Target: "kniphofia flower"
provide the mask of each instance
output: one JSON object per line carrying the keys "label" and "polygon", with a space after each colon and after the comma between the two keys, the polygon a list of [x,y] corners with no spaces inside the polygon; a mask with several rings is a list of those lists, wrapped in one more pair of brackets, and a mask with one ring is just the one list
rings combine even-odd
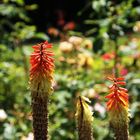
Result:
{"label": "kniphofia flower", "polygon": [[48,108],[49,96],[52,92],[53,73],[54,69],[54,61],[52,57],[53,56],[53,52],[46,50],[52,48],[52,47],[53,46],[46,41],[45,42],[38,44],[32,47],[34,50],[30,57],[30,62],[31,66],[30,71],[30,88],[32,96],[32,106],[33,122],[34,140],[47,140],[48,138]]}
{"label": "kniphofia flower", "polygon": [[50,94],[52,90],[52,82],[53,78],[52,76],[54,69],[54,63],[53,57],[52,59],[53,53],[51,51],[45,50],[52,48],[52,47],[53,46],[46,41],[43,43],[41,43],[36,45],[32,47],[34,50],[35,51],[31,54],[30,61],[31,66],[30,71],[30,85],[31,91],[46,92],[44,93]]}
{"label": "kniphofia flower", "polygon": [[128,140],[128,131],[129,115],[129,111],[128,113],[129,107],[129,103],[128,98],[127,89],[119,86],[121,86],[125,85],[124,78],[121,77],[117,78],[109,78],[111,77],[107,78],[113,82],[113,83],[114,84],[109,87],[110,91],[110,94],[105,97],[109,99],[107,103],[107,109],[109,113],[111,127],[113,128],[115,135],[115,139],[118,140]]}
{"label": "kniphofia flower", "polygon": [[79,140],[93,140],[92,127],[93,119],[92,114],[93,114],[89,106],[86,102],[90,102],[89,99],[83,96],[80,96],[77,101],[76,116],[77,126],[79,138]]}

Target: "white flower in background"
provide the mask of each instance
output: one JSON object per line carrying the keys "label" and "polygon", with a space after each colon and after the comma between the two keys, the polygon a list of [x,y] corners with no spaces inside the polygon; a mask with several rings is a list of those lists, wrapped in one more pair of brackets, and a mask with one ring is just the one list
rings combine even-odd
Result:
{"label": "white flower in background", "polygon": [[138,44],[139,40],[136,38],[132,38],[130,42],[129,41],[129,45],[130,49],[137,49],[139,42]]}
{"label": "white flower in background", "polygon": [[30,132],[27,137],[24,136],[20,139],[23,140],[33,140],[34,138],[33,137],[33,133]]}
{"label": "white flower in background", "polygon": [[102,117],[106,116],[105,115],[105,111],[106,113],[105,107],[98,103],[96,103],[94,107],[94,110],[99,112]]}
{"label": "white flower in background", "polygon": [[59,46],[60,51],[64,53],[68,53],[72,51],[73,47],[74,46],[70,43],[66,41],[62,42],[61,42]]}
{"label": "white flower in background", "polygon": [[33,133],[29,133],[27,139],[25,140],[33,140]]}
{"label": "white flower in background", "polygon": [[133,28],[134,31],[136,32],[140,32],[140,21],[137,21],[134,27]]}
{"label": "white flower in background", "polygon": [[6,112],[2,109],[0,109],[0,121],[2,121],[6,119],[7,117],[7,116]]}
{"label": "white flower in background", "polygon": [[80,46],[83,40],[81,37],[73,36],[71,36],[68,41],[74,45],[75,46]]}

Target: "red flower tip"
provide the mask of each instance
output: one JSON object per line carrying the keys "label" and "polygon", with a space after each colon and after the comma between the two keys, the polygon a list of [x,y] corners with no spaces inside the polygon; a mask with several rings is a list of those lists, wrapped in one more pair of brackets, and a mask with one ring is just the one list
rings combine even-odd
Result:
{"label": "red flower tip", "polygon": [[113,85],[109,86],[110,91],[111,93],[104,98],[108,98],[109,100],[107,103],[107,108],[108,110],[112,110],[119,109],[121,105],[128,108],[128,94],[126,93],[127,91],[127,89],[120,87],[120,85],[124,85],[127,84],[123,81],[124,79],[123,77],[115,78],[108,77],[107,79],[111,80],[113,83]]}
{"label": "red flower tip", "polygon": [[112,52],[113,53],[106,53],[102,55],[102,59],[106,61],[108,61],[114,58],[115,56],[116,55]]}
{"label": "red flower tip", "polygon": [[65,25],[63,29],[66,30],[74,30],[74,29],[76,25],[74,24],[76,23],[72,21],[70,22],[69,22]]}
{"label": "red flower tip", "polygon": [[51,57],[54,55],[51,51],[45,50],[53,47],[51,46],[53,45],[49,44],[46,40],[45,42],[35,45],[32,47],[34,50],[35,51],[31,54],[30,59],[31,68],[30,69],[30,77],[33,81],[34,78],[38,78],[40,77],[44,78],[48,77],[46,78],[51,78],[51,75],[49,75],[53,72],[54,66],[54,59]]}

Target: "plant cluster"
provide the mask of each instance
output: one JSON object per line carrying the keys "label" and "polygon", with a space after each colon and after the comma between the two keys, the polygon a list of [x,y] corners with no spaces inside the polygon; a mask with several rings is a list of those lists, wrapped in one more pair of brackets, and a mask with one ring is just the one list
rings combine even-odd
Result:
{"label": "plant cluster", "polygon": [[[82,29],[77,34],[83,37],[76,36],[75,32],[69,32],[70,34],[74,34],[74,36],[70,36],[66,35],[63,42],[54,41],[52,49],[55,55],[55,68],[53,88],[55,92],[49,96],[49,129],[48,133],[51,140],[71,140],[78,139],[81,130],[85,128],[86,124],[91,124],[87,127],[89,134],[93,133],[93,137],[97,140],[106,140],[113,139],[114,135],[110,130],[110,125],[114,131],[120,126],[115,125],[122,117],[125,114],[123,121],[124,126],[128,127],[127,123],[129,122],[129,135],[131,139],[139,140],[140,138],[139,132],[140,118],[139,119],[140,107],[140,75],[139,71],[140,63],[139,59],[140,57],[140,33],[139,35],[140,25],[139,21],[135,22],[138,19],[139,9],[138,5],[139,1],[130,0],[126,1],[113,1],[99,0],[99,2],[94,0],[89,3],[92,4],[92,12],[90,12],[90,17],[84,22],[91,25],[87,26],[94,29],[82,35]],[[28,81],[30,80],[30,89],[32,88],[31,84],[36,84],[29,78],[29,56],[32,52],[30,43],[30,39],[37,37],[46,40],[47,36],[36,31],[35,25],[31,25],[31,21],[27,15],[27,11],[35,9],[37,5],[25,5],[24,0],[4,0],[0,2],[0,33],[1,37],[0,44],[0,122],[0,139],[9,140],[22,140],[33,139],[32,122],[33,121],[31,107],[35,106],[36,100],[30,96],[29,85]],[[106,77],[111,77],[112,68],[117,69],[117,74],[121,77],[125,77],[126,89],[122,89],[122,87],[113,80],[113,84],[115,84],[117,89],[113,87],[108,90],[110,84]],[[35,45],[34,55],[36,58],[32,60],[33,74],[36,66],[36,62],[39,58],[38,49],[39,45]],[[131,119],[126,119],[129,117],[128,102],[126,90],[128,88],[129,98],[129,108],[131,111]],[[113,112],[112,107],[122,108],[123,112],[119,113]],[[111,118],[113,113],[119,114],[118,118]],[[116,105],[116,98],[121,106]],[[106,100],[108,100],[108,107],[106,109]],[[92,37],[89,38],[85,37],[90,35],[91,32]],[[86,104],[90,102],[87,98],[91,99],[90,105]],[[108,114],[111,122],[110,124],[108,120]],[[79,115],[83,112],[83,118]],[[38,77],[31,76],[33,79]],[[128,135],[127,130],[124,134]],[[114,34],[116,39],[112,38]],[[119,18],[115,16],[119,14]],[[133,28],[135,32],[131,32]],[[107,95],[107,93],[111,93],[111,95]],[[94,115],[94,119],[90,118]],[[76,112],[76,104],[77,106],[77,112]],[[39,72],[41,67],[38,68]],[[79,123],[82,127],[78,126]],[[77,124],[75,122],[75,116],[76,120]],[[106,15],[106,10],[108,11]],[[76,128],[77,126],[78,134]]]}

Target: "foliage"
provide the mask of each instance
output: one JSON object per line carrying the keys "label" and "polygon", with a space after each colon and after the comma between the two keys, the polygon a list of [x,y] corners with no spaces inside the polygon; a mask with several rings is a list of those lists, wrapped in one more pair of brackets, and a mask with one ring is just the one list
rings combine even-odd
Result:
{"label": "foliage", "polygon": [[[104,97],[107,92],[107,87],[103,83],[106,81],[105,78],[111,71],[112,67],[112,59],[108,60],[104,57],[94,54],[89,56],[93,59],[93,62],[86,66],[81,59],[87,58],[84,54],[86,51],[90,52],[90,49],[86,50],[83,48],[85,51],[78,50],[70,53],[65,54],[55,45],[54,50],[56,53],[56,63],[55,78],[56,82],[54,88],[55,86],[55,91],[51,97],[50,108],[50,135],[53,140],[64,139],[76,139],[77,135],[76,134],[75,113],[75,100],[77,96],[82,95],[86,96],[90,98],[92,102],[92,107],[94,110],[94,122],[93,126],[94,132],[94,137],[98,140],[107,139],[113,136],[109,133],[109,128],[108,119],[106,115]],[[1,71],[0,80],[3,81],[0,85],[1,90],[0,97],[0,103],[1,108],[5,110],[8,116],[5,120],[1,122],[2,126],[0,129],[1,139],[20,139],[28,135],[28,133],[32,131],[31,122],[30,94],[27,88],[28,81],[24,67],[24,63],[20,54],[20,50],[17,47],[14,52],[8,49],[4,46],[1,46],[1,52],[2,52],[0,65]],[[139,80],[140,76],[137,67],[139,66],[139,62],[134,66],[132,66],[134,59],[133,55],[131,53],[131,48],[128,52],[127,47],[121,50],[121,55],[122,63],[120,67],[120,72],[125,68],[130,73],[126,76],[127,84],[127,88],[129,89],[130,101],[131,102],[130,106],[132,109],[132,117],[130,125],[130,134],[137,139],[139,139],[139,104],[140,106],[139,99]],[[24,46],[24,52],[27,58],[30,53],[30,49],[28,46]],[[74,63],[71,63],[73,58],[78,61]],[[140,48],[137,49],[132,51],[138,51]],[[83,54],[82,57],[78,57],[79,55]],[[62,55],[64,57],[62,60]],[[99,134],[102,132],[102,135]],[[125,53],[127,50],[127,54]],[[108,85],[108,81],[106,84]]]}
{"label": "foliage", "polygon": [[[109,83],[106,79],[112,72],[112,68],[114,65],[114,47],[115,45],[111,37],[114,25],[115,22],[124,33],[122,37],[118,29],[116,35],[118,42],[118,70],[120,75],[126,77],[126,86],[130,99],[131,118],[130,121],[130,136],[136,140],[140,139],[139,133],[140,129],[139,127],[140,123],[139,112],[140,114],[140,75],[139,71],[140,63],[139,59],[140,55],[140,34],[130,33],[126,34],[127,31],[131,31],[129,27],[132,27],[131,20],[133,21],[137,20],[139,12],[138,7],[134,6],[134,1],[120,1],[112,6],[121,16],[118,18],[114,17],[114,19],[110,17],[112,13],[111,8],[111,1],[100,0],[98,4],[95,0],[91,1],[94,11],[90,12],[91,16],[90,20],[86,20],[85,22],[91,25],[94,37],[89,39],[85,38],[68,38],[63,44],[58,42],[54,43],[53,48],[55,54],[55,79],[54,88],[55,90],[51,97],[50,106],[50,129],[49,131],[51,140],[72,140],[77,138],[75,119],[75,113],[76,99],[80,94],[91,99],[91,107],[94,113],[93,134],[96,140],[105,140],[112,139],[113,135],[109,128],[108,118],[105,105],[105,97],[108,93],[108,87]],[[24,0],[3,0],[0,4],[0,34],[1,38],[0,43],[0,107],[6,114],[6,118],[2,118],[0,113],[0,139],[9,140],[17,140],[15,139],[25,140],[32,135],[31,101],[30,97],[30,93],[28,89],[28,77],[29,57],[31,50],[30,39],[35,37],[43,39],[47,39],[47,36],[41,33],[37,34],[35,25],[30,25],[30,20],[27,15],[27,10],[36,8],[35,4],[30,6],[24,4]],[[97,48],[100,48],[101,53],[95,53]],[[92,46],[93,39],[96,43]],[[62,45],[67,44],[64,49]],[[91,51],[94,47],[95,52]],[[90,35],[88,31],[86,35]]]}
{"label": "foliage", "polygon": [[8,44],[7,45],[8,47],[13,49],[17,46],[20,46],[21,44],[21,43],[25,42],[30,39],[33,38],[44,39],[42,40],[46,39],[47,41],[48,37],[44,34],[42,33],[38,33],[36,32],[36,28],[34,25],[30,25],[31,20],[27,15],[27,11],[30,10],[35,10],[37,7],[38,6],[34,4],[32,5],[25,5],[25,4],[24,0],[3,0],[0,5],[0,18],[1,16],[0,23],[1,21],[0,28],[0,34],[1,38],[0,43]]}
{"label": "foliage", "polygon": [[[0,2],[0,34],[1,38],[0,43],[0,81],[1,79],[0,88],[1,88],[0,93],[0,108],[5,110],[8,116],[8,117],[4,122],[0,122],[2,127],[0,127],[0,139],[5,139],[9,140],[14,139],[18,139],[23,136],[23,131],[26,135],[30,130],[31,132],[30,113],[31,115],[30,109],[30,99],[28,89],[27,91],[28,85],[28,64],[26,56],[29,52],[28,50],[25,50],[22,44],[26,42],[28,40],[34,37],[41,39],[48,39],[48,37],[43,33],[37,33],[36,31],[36,27],[33,25],[29,25],[30,23],[30,19],[27,15],[27,10],[32,10],[36,9],[36,5],[25,5],[25,4],[24,0],[4,0]],[[25,107],[25,103],[29,105]]]}
{"label": "foliage", "polygon": [[116,41],[119,36],[123,36],[132,32],[133,27],[136,21],[139,20],[139,14],[140,16],[139,7],[139,1],[135,0],[120,1],[104,0],[90,0],[88,4],[86,6],[85,10],[80,13],[80,14],[84,14],[89,11],[91,11],[90,12],[87,19],[86,19],[84,23],[85,23],[87,30],[85,31],[85,35],[88,36],[96,36],[94,39],[94,50],[95,52],[99,51],[103,52],[102,49],[102,48],[105,44],[105,40],[114,40],[116,44]]}

